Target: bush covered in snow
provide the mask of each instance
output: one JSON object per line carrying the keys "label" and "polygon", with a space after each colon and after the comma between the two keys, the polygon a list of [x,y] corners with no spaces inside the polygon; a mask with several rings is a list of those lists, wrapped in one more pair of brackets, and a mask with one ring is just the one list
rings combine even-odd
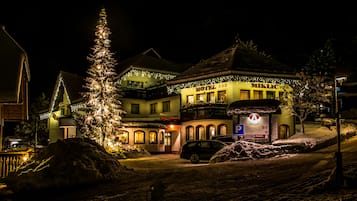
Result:
{"label": "bush covered in snow", "polygon": [[75,186],[85,185],[97,183],[105,181],[119,179],[125,174],[131,171],[122,166],[117,159],[107,152],[102,146],[91,140],[84,138],[70,138],[63,140],[59,140],[55,143],[51,144],[47,147],[35,154],[33,158],[20,166],[17,170],[13,172],[7,177],[4,180],[8,188],[15,192],[27,192],[48,189],[56,189],[69,188]]}
{"label": "bush covered in snow", "polygon": [[234,143],[224,147],[213,155],[210,160],[210,163],[214,163],[227,161],[250,160],[260,159],[265,158],[269,158],[290,153],[294,153],[301,152],[305,151],[305,147],[300,145],[281,145],[279,146],[262,144],[251,142],[241,140]]}
{"label": "bush covered in snow", "polygon": [[152,154],[145,149],[139,146],[123,144],[120,144],[122,145],[116,147],[116,149],[114,149],[106,150],[110,153],[115,157],[118,159],[136,158],[149,156]]}

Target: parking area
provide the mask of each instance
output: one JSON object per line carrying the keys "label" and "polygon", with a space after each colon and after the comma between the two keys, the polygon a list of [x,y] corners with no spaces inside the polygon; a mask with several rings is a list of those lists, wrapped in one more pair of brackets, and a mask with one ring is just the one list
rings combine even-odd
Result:
{"label": "parking area", "polygon": [[146,171],[170,169],[189,167],[203,166],[208,165],[208,161],[203,161],[197,164],[193,164],[189,161],[191,160],[181,159],[179,155],[180,154],[153,154],[153,155],[146,157],[127,159],[121,159],[119,160],[120,164],[121,164],[129,168],[131,168],[135,170],[141,170]]}

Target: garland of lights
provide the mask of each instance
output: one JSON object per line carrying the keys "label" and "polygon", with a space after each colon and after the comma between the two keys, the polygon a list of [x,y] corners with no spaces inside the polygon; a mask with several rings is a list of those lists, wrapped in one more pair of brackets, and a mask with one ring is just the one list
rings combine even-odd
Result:
{"label": "garland of lights", "polygon": [[75,104],[71,105],[70,104],[71,112],[76,112],[80,110],[81,109],[85,108],[85,104],[83,103],[79,103]]}
{"label": "garland of lights", "polygon": [[125,81],[128,77],[135,76],[139,76],[151,78],[152,77],[156,79],[160,79],[160,80],[164,79],[166,80],[170,80],[176,77],[176,75],[160,73],[158,72],[151,72],[146,70],[140,69],[132,69],[126,73],[122,76],[120,78],[118,82],[121,83],[121,81]]}
{"label": "garland of lights", "polygon": [[[50,113],[52,113],[55,105],[54,105],[58,95],[60,86],[63,85],[65,91],[66,89],[62,75],[59,76],[59,81],[58,81],[55,93],[53,98],[52,101],[50,109]],[[67,101],[68,99],[70,102],[70,99],[68,95],[68,93],[63,93],[66,94]]]}
{"label": "garland of lights", "polygon": [[167,87],[168,94],[176,93],[176,94],[180,93],[180,90],[184,88],[190,88],[194,87],[220,83],[225,82],[231,81],[252,82],[275,83],[282,84],[289,84],[289,85],[298,83],[300,81],[292,79],[274,78],[255,76],[249,76],[231,75],[227,75],[229,76],[225,76],[217,77],[209,79],[201,80],[190,82],[172,85]]}

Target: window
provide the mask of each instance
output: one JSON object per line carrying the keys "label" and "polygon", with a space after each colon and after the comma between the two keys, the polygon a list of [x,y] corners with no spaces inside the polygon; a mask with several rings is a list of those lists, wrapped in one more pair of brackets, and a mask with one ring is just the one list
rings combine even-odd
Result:
{"label": "window", "polygon": [[194,130],[192,126],[188,126],[187,128],[186,126],[186,139],[187,141],[192,140],[194,140]]}
{"label": "window", "polygon": [[139,114],[139,104],[131,104],[131,114]]}
{"label": "window", "polygon": [[208,127],[207,125],[207,130],[206,139],[210,139],[215,136],[217,135],[215,127],[213,125],[209,125]]}
{"label": "window", "polygon": [[253,91],[254,97],[254,99],[263,99],[263,91],[255,90]]}
{"label": "window", "polygon": [[128,144],[129,142],[129,132],[127,131],[119,131],[122,133],[119,133],[116,139],[114,140],[118,142],[119,142],[123,144]]}
{"label": "window", "polygon": [[218,91],[218,101],[221,103],[225,103],[226,101],[226,91]]}
{"label": "window", "polygon": [[159,142],[160,140],[160,144],[164,144],[164,131],[162,131],[161,130],[160,134],[159,138],[160,136]]}
{"label": "window", "polygon": [[284,92],[279,92],[279,99],[281,102],[284,98]]}
{"label": "window", "polygon": [[157,132],[155,131],[150,131],[149,134],[149,143],[152,144],[157,144]]}
{"label": "window", "polygon": [[226,136],[227,134],[227,125],[223,124],[222,124],[218,126],[218,135],[222,136]]}
{"label": "window", "polygon": [[170,101],[166,101],[164,102],[163,103],[163,112],[170,112]]}
{"label": "window", "polygon": [[196,127],[196,140],[203,140],[205,135],[204,134],[204,127],[200,125]]}
{"label": "window", "polygon": [[240,90],[240,100],[250,100],[250,91],[248,90]]}
{"label": "window", "polygon": [[150,112],[151,114],[155,114],[156,113],[157,103],[152,103],[154,104],[150,104]]}
{"label": "window", "polygon": [[134,143],[137,144],[144,144],[145,142],[145,132],[143,131],[135,131],[134,134]]}
{"label": "window", "polygon": [[216,102],[215,101],[215,96],[214,92],[208,92],[207,95],[207,102],[212,103]]}
{"label": "window", "polygon": [[203,102],[204,100],[204,94],[197,94],[196,97],[197,102]]}
{"label": "window", "polygon": [[266,98],[269,99],[275,99],[275,91],[267,91],[266,94]]}
{"label": "window", "polygon": [[134,81],[128,80],[127,83],[127,87],[136,88],[143,88],[143,82]]}
{"label": "window", "polygon": [[194,96],[192,95],[188,95],[187,98],[187,103],[189,104],[193,104],[194,102]]}

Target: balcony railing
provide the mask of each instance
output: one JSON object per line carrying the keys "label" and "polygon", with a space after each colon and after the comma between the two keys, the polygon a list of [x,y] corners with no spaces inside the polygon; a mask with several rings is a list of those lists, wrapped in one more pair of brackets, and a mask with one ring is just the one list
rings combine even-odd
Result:
{"label": "balcony railing", "polygon": [[202,119],[227,119],[231,118],[227,115],[226,110],[228,105],[224,103],[199,103],[197,104],[191,104],[182,106],[181,111],[181,121],[186,121]]}

